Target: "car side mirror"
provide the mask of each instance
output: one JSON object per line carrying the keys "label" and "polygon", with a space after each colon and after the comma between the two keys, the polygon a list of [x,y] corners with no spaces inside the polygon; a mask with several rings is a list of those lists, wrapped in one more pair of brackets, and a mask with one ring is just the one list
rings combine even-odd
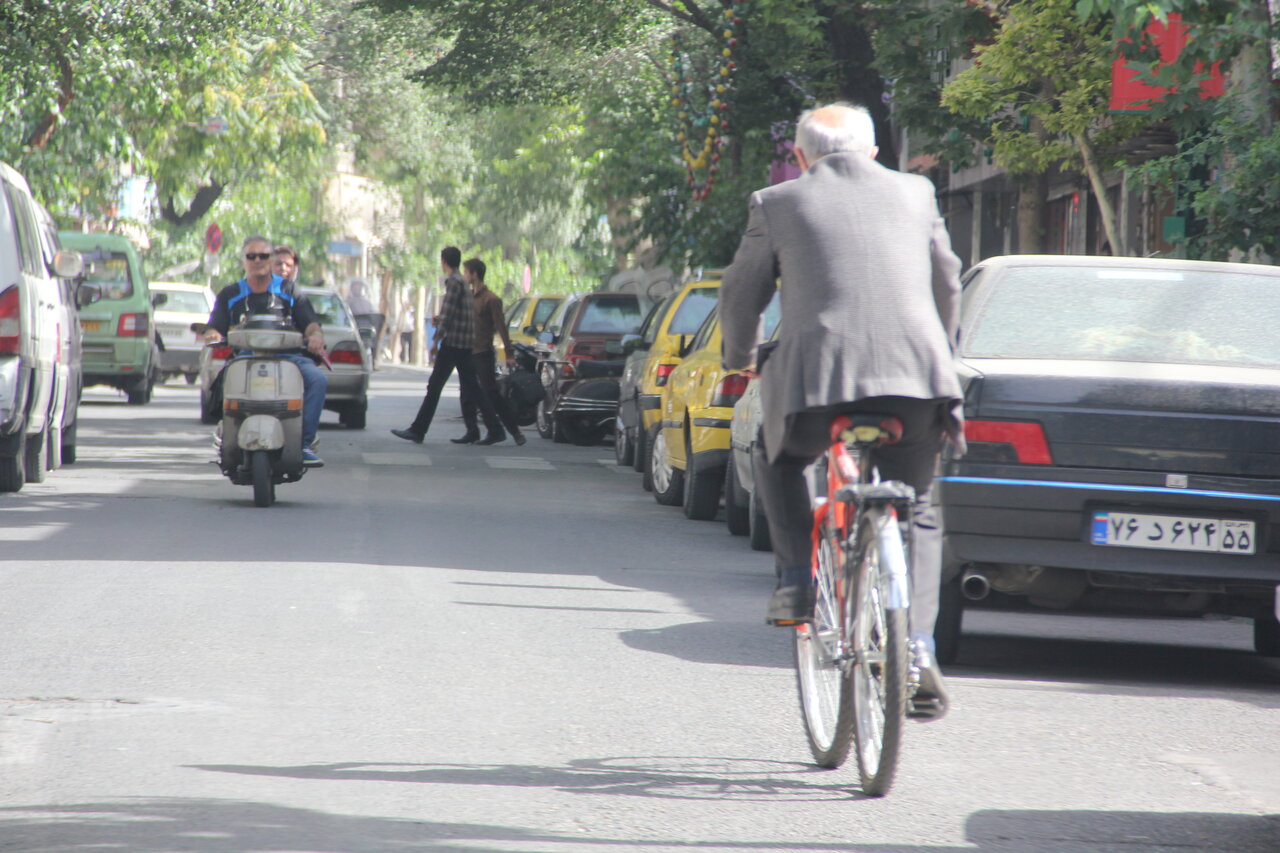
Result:
{"label": "car side mirror", "polygon": [[78,251],[63,249],[56,253],[53,262],[53,269],[56,276],[60,278],[74,278],[83,274],[84,264],[83,258]]}
{"label": "car side mirror", "polygon": [[533,337],[537,336],[539,333],[538,326],[531,324],[524,327],[523,332],[526,335]]}
{"label": "car side mirror", "polygon": [[76,288],[76,297],[75,299],[77,307],[82,308],[97,302],[103,297],[100,289],[97,285],[82,283]]}
{"label": "car side mirror", "polygon": [[162,293],[154,293],[151,297],[151,303],[153,308],[157,308],[167,303],[168,299],[168,294]]}

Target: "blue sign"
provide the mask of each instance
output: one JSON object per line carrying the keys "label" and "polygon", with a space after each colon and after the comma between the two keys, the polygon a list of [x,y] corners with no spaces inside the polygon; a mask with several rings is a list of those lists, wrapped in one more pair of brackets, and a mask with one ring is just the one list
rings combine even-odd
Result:
{"label": "blue sign", "polygon": [[327,251],[330,255],[341,255],[355,257],[360,257],[362,254],[362,243],[354,241],[329,241]]}

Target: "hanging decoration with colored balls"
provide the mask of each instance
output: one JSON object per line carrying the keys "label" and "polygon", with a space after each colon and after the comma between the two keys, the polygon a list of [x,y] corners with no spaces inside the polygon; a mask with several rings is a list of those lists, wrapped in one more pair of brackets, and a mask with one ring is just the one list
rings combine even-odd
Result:
{"label": "hanging decoration with colored balls", "polygon": [[686,40],[701,39],[701,32],[696,36],[686,33],[678,33],[674,36],[671,58],[671,103],[676,113],[676,136],[687,177],[686,181],[696,202],[706,199],[716,182],[725,135],[730,128],[727,116],[737,65],[735,57],[740,41],[738,36],[747,4],[742,0],[733,0],[732,6],[724,11],[721,20],[720,45],[715,54],[708,78],[701,78],[689,51],[685,49]]}

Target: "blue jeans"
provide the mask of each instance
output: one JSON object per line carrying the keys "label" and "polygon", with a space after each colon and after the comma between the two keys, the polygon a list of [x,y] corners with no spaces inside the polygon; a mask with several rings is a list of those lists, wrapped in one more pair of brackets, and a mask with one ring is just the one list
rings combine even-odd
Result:
{"label": "blue jeans", "polygon": [[302,438],[304,448],[311,448],[317,432],[319,422],[323,409],[328,382],[326,376],[310,357],[298,354],[279,354],[279,358],[293,362],[301,370],[304,386]]}

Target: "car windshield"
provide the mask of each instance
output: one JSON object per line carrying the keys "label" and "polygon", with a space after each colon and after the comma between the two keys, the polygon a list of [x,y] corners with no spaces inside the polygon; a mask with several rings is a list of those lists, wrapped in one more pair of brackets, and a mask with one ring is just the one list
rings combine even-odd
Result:
{"label": "car windshield", "polygon": [[341,300],[335,293],[308,293],[308,298],[321,323],[325,325],[350,325],[351,321]]}
{"label": "car windshield", "polygon": [[689,291],[676,310],[668,328],[669,334],[675,335],[694,334],[717,304],[719,289],[715,287],[700,287]]}
{"label": "car windshield", "polygon": [[593,297],[586,300],[575,332],[591,334],[627,334],[637,332],[642,318],[638,300],[634,295],[619,295]]}
{"label": "car windshield", "polygon": [[543,327],[542,326],[551,315],[562,300],[559,298],[548,298],[544,299],[540,299],[535,306],[531,323],[539,328]]}
{"label": "car windshield", "polygon": [[94,285],[99,289],[102,299],[123,299],[133,295],[134,288],[127,257],[124,253],[103,250],[83,252],[84,268],[83,277],[86,282]]}
{"label": "car windshield", "polygon": [[210,306],[203,293],[182,290],[152,289],[156,292],[165,294],[166,300],[164,304],[160,306],[158,310],[207,315],[210,311]]}
{"label": "car windshield", "polygon": [[982,295],[978,313],[963,332],[962,354],[972,357],[1074,359],[1280,367],[1280,338],[1274,331],[1280,324],[1280,276],[1204,269],[1065,267],[1014,267]]}

